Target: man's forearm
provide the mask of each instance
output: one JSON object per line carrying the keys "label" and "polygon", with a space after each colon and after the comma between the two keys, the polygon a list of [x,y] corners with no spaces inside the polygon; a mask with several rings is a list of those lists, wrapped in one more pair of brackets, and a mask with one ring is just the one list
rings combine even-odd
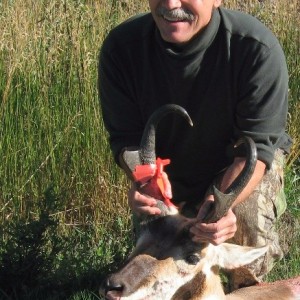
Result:
{"label": "man's forearm", "polygon": [[[235,201],[232,206],[233,209],[233,207],[247,199],[254,190],[256,187],[260,182],[263,177],[265,172],[266,166],[264,162],[258,160],[253,174],[249,182]],[[226,190],[238,175],[239,175],[243,168],[245,164],[245,159],[243,158],[235,158],[235,159],[232,165],[225,172],[220,185],[220,189],[223,193]]]}

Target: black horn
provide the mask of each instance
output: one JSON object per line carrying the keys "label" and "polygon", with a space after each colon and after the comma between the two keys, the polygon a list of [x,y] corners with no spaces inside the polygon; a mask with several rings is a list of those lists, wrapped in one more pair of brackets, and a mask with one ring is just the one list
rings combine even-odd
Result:
{"label": "black horn", "polygon": [[149,119],[145,127],[141,141],[140,146],[140,157],[142,164],[150,164],[155,163],[156,159],[155,144],[155,134],[156,128],[160,120],[166,115],[170,113],[176,113],[184,117],[192,127],[193,125],[192,120],[185,109],[178,105],[172,104],[168,104],[163,106],[154,112]]}
{"label": "black horn", "polygon": [[256,146],[253,140],[249,137],[246,136],[239,139],[235,145],[235,148],[245,143],[246,149],[246,162],[244,168],[238,176],[230,186],[222,193],[214,184],[213,187],[214,200],[212,209],[204,219],[203,221],[209,223],[213,223],[217,221],[223,217],[228,211],[234,202],[242,191],[246,186],[250,180],[254,172],[257,160],[257,151]]}
{"label": "black horn", "polygon": [[135,149],[125,148],[121,154],[120,158],[120,162],[122,167],[125,171],[129,178],[133,180],[132,173],[134,172],[136,165],[142,165],[155,164],[156,160],[155,141],[155,134],[156,128],[160,120],[166,115],[170,113],[175,113],[180,115],[184,117],[192,127],[193,125],[192,120],[185,109],[178,105],[174,104],[168,104],[161,107],[152,114],[146,124],[141,140],[139,149]]}

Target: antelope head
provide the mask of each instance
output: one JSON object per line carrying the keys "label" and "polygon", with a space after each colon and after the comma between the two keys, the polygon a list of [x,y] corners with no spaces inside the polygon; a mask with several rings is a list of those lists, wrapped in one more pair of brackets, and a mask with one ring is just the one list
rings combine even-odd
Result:
{"label": "antelope head", "polygon": [[[218,274],[218,267],[230,269],[248,264],[266,252],[266,247],[257,249],[224,243],[218,246],[206,243],[197,243],[192,241],[189,228],[195,223],[195,219],[186,218],[178,212],[174,214],[169,214],[168,209],[162,200],[157,203],[164,212],[161,216],[148,218],[142,225],[141,232],[135,248],[122,268],[117,272],[109,276],[103,284],[100,293],[110,300],[125,300],[162,299],[166,300],[199,299],[222,299],[224,295]],[[222,217],[227,211],[248,182],[253,172],[256,161],[256,146],[250,138],[243,138],[238,144],[242,143],[246,144],[247,160],[243,171],[225,192],[221,193],[216,186],[214,187],[215,199],[215,206],[205,219],[207,223],[214,222]],[[150,118],[140,149],[133,154],[127,151],[124,161],[129,161],[127,168],[131,172],[134,164],[144,162],[146,157],[150,157],[151,163],[155,160],[154,137],[156,124],[152,124],[153,118]],[[169,109],[174,110],[174,106],[170,105],[159,110],[164,115]],[[158,120],[161,116],[156,114],[154,119]],[[176,106],[176,110],[183,111]]]}
{"label": "antelope head", "polygon": [[224,243],[218,246],[205,243],[196,243],[191,241],[189,229],[193,222],[179,214],[177,215],[163,216],[147,223],[146,227],[144,228],[135,248],[125,265],[117,272],[109,276],[103,284],[100,292],[107,300],[160,300],[209,299],[225,299],[225,295],[223,291],[222,286],[218,272],[218,268],[221,267],[228,269],[236,268],[249,263],[265,253],[266,247],[257,249],[228,244]]}

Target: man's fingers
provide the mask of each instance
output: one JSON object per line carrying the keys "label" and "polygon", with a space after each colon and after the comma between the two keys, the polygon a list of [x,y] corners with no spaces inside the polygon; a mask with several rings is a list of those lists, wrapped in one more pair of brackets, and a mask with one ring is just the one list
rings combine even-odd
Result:
{"label": "man's fingers", "polygon": [[154,205],[150,205],[144,204],[140,202],[137,202],[129,201],[129,205],[133,212],[134,211],[136,214],[141,215],[157,215],[161,213],[160,209]]}
{"label": "man's fingers", "polygon": [[232,211],[230,210],[227,215],[222,218],[218,222],[209,224],[203,223],[200,221],[196,222],[190,231],[193,235],[193,241],[198,242],[209,242],[213,244],[217,245],[233,237],[237,229],[236,221],[236,217]]}
{"label": "man's fingers", "polygon": [[[230,233],[235,233],[237,227],[235,223],[225,227],[221,227],[217,224],[216,223],[212,224],[198,223],[200,224],[196,224],[190,229],[191,233],[195,234],[196,236],[209,237],[213,239],[218,238],[223,235],[232,234]],[[205,226],[208,225],[210,226]]]}
{"label": "man's fingers", "polygon": [[198,242],[202,243],[204,242],[211,243],[214,245],[218,245],[233,237],[234,237],[235,232],[229,232],[231,233],[224,234],[220,234],[220,236],[216,235],[210,236],[212,235],[202,235],[198,236],[194,235],[192,238],[192,239],[194,242]]}
{"label": "man's fingers", "polygon": [[128,202],[129,206],[133,212],[134,211],[137,215],[147,214],[145,215],[156,215],[161,213],[160,209],[156,207],[157,201],[153,198],[142,194],[137,191],[134,186],[128,191]]}
{"label": "man's fingers", "polygon": [[210,224],[205,223],[197,222],[194,226],[203,232],[212,233],[219,232],[227,228],[236,227],[236,217],[233,212],[232,215],[230,212],[230,215],[226,215],[217,222],[215,223],[208,223]]}
{"label": "man's fingers", "polygon": [[164,188],[164,193],[167,198],[171,199],[172,197],[172,190],[170,181],[169,181],[167,173],[163,172],[162,173],[162,177]]}
{"label": "man's fingers", "polygon": [[135,202],[137,206],[151,206],[149,207],[155,206],[157,202],[154,198],[141,194],[137,192],[136,192],[135,196],[134,201]]}
{"label": "man's fingers", "polygon": [[233,227],[226,228],[220,231],[214,232],[204,232],[194,227],[190,230],[193,235],[192,240],[195,242],[208,242],[217,245],[224,242],[228,239],[232,238],[235,234],[236,230],[236,226],[231,226]]}
{"label": "man's fingers", "polygon": [[156,207],[144,206],[139,206],[141,207],[137,207],[136,210],[139,214],[144,215],[159,215],[161,213],[160,209]]}

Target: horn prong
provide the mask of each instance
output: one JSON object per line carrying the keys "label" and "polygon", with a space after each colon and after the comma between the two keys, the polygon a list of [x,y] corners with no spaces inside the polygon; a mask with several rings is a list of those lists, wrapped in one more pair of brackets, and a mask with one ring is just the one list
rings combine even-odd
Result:
{"label": "horn prong", "polygon": [[230,186],[226,189],[224,193],[218,190],[218,189],[214,184],[213,188],[214,200],[212,209],[204,219],[203,221],[208,223],[212,223],[216,222],[224,216],[228,211],[234,202],[249,182],[254,172],[257,160],[257,151],[256,146],[253,140],[249,137],[245,136],[238,140],[234,147],[237,147],[242,144],[246,144],[246,162],[244,168],[238,176]]}

